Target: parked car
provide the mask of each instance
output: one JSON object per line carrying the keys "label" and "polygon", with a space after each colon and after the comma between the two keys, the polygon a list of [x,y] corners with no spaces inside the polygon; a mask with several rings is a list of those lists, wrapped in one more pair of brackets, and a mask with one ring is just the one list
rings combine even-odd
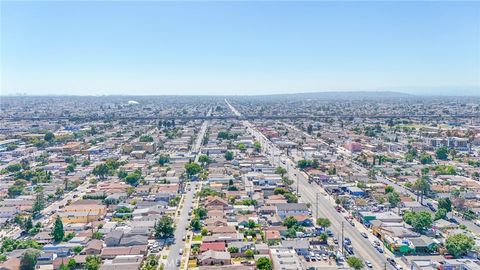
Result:
{"label": "parked car", "polygon": [[452,218],[449,219],[449,221],[455,224],[458,224],[459,223],[456,219],[452,217]]}
{"label": "parked car", "polygon": [[435,212],[436,210],[432,203],[428,202],[427,205],[430,210]]}
{"label": "parked car", "polygon": [[353,219],[347,219],[350,225],[355,227],[355,223],[354,223]]}
{"label": "parked car", "polygon": [[346,237],[344,240],[347,245],[351,245],[351,241],[350,238]]}

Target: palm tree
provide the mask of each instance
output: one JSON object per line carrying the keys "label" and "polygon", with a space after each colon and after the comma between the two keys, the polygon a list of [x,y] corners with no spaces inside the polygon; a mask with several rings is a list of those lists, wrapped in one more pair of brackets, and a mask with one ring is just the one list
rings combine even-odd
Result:
{"label": "palm tree", "polygon": [[430,190],[430,186],[429,179],[427,176],[423,176],[418,179],[417,179],[413,185],[413,189],[417,192],[417,202],[418,200],[419,195],[421,199],[421,204],[423,204],[423,199],[426,193]]}

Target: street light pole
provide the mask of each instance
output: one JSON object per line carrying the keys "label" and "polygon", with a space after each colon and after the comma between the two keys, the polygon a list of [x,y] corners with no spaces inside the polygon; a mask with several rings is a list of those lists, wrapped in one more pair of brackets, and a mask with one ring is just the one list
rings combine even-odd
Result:
{"label": "street light pole", "polygon": [[[300,177],[296,176],[296,180],[297,184],[296,188],[297,198],[299,194],[299,178]],[[296,175],[295,173],[294,175]]]}
{"label": "street light pole", "polygon": [[342,253],[345,257],[344,250],[344,221],[342,221],[342,227],[341,236],[342,240],[341,244],[342,248]]}

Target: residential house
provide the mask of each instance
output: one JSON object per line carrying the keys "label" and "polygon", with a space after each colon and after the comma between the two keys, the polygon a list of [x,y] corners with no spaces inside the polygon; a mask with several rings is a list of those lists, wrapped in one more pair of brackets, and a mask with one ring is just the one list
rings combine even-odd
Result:
{"label": "residential house", "polygon": [[283,219],[286,217],[290,216],[303,215],[309,215],[309,210],[306,203],[281,203],[276,205],[276,210],[278,215]]}
{"label": "residential house", "polygon": [[205,252],[198,256],[198,264],[202,266],[211,265],[230,265],[231,263],[231,257],[229,252],[222,252],[211,250],[209,250]]}

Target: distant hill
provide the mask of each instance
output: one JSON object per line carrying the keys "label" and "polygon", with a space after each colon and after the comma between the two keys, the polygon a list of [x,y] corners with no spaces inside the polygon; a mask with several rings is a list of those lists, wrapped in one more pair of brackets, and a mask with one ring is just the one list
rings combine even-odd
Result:
{"label": "distant hill", "polygon": [[[272,99],[291,99],[297,100],[301,99],[328,100],[333,100],[337,99],[342,100],[359,100],[386,99],[409,98],[415,97],[415,95],[408,94],[399,92],[387,91],[333,91],[331,92],[315,92],[303,93],[281,94],[261,95],[249,96],[249,98]],[[239,99],[245,96],[237,96]]]}

